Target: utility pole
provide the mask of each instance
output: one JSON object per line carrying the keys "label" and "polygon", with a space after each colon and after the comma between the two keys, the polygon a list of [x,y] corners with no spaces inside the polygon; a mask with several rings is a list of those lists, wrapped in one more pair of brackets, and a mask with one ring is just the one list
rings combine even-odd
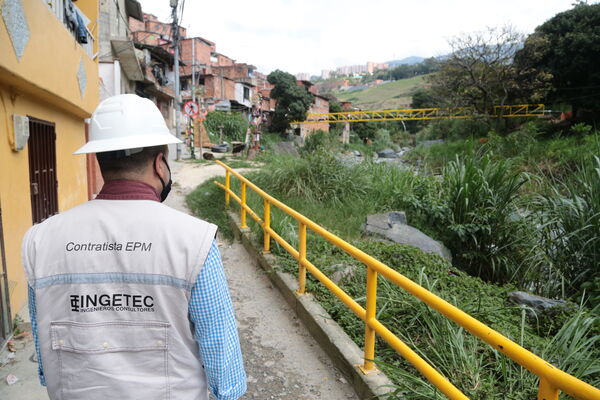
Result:
{"label": "utility pole", "polygon": [[192,38],[192,101],[196,102],[195,91],[195,65],[196,61],[195,56],[195,38]]}
{"label": "utility pole", "polygon": [[[176,132],[176,137],[181,139],[180,128],[180,112],[181,108],[180,95],[179,63],[179,32],[177,10],[178,0],[170,0],[170,5],[172,8],[172,16],[173,20],[172,25],[172,40],[174,44],[174,58],[175,92],[176,96],[175,101],[175,110]],[[181,145],[179,142],[176,146],[176,160],[181,160]]]}

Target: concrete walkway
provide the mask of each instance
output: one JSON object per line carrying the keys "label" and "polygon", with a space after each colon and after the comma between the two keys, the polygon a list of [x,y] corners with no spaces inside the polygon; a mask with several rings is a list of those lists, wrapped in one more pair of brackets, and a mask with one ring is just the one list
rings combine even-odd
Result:
{"label": "concrete walkway", "polygon": [[[219,242],[238,322],[245,367],[248,377],[248,390],[243,399],[335,400],[358,399],[352,388],[301,324],[280,294],[272,285],[261,268],[256,265],[240,243]],[[0,400],[46,400],[47,396],[44,389],[37,382],[36,364],[28,360],[34,349],[30,338],[16,343],[21,347],[16,353],[16,359],[0,369]],[[175,185],[166,203],[170,206],[185,212],[190,212],[185,205],[185,195],[202,182],[217,175],[224,175],[224,169],[211,165],[171,162]],[[20,380],[9,387],[5,380],[8,374],[15,374]]]}

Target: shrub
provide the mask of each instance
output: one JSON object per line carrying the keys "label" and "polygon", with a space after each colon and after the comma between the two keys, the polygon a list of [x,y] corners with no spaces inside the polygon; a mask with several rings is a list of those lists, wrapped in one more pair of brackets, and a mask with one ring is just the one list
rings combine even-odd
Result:
{"label": "shrub", "polygon": [[522,276],[520,269],[527,255],[527,246],[530,242],[526,236],[527,221],[518,214],[518,202],[519,190],[525,181],[524,174],[514,171],[506,161],[495,162],[487,155],[478,160],[472,157],[457,158],[445,167],[442,189],[442,195],[446,208],[439,221],[445,244],[452,250],[457,264],[468,272],[483,279],[502,283],[509,282]]}
{"label": "shrub", "polygon": [[375,139],[374,143],[376,151],[382,150],[390,147],[395,148],[394,144],[391,139],[390,131],[386,129],[380,128],[375,133]]}
{"label": "shrub", "polygon": [[308,154],[319,151],[332,151],[341,148],[341,144],[338,138],[337,132],[333,131],[327,132],[320,129],[314,132],[313,132],[307,136],[305,140],[304,145],[301,149],[301,154]]}
{"label": "shrub", "polygon": [[215,134],[219,134],[219,126],[223,126],[223,134],[227,141],[244,141],[247,129],[250,126],[247,120],[241,113],[235,112],[229,112],[215,111],[213,112],[209,112],[204,123],[209,133]]}

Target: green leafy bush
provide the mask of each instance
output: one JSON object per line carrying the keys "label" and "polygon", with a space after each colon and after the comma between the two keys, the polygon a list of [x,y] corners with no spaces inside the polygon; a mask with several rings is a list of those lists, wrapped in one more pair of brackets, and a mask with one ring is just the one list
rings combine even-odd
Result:
{"label": "green leafy bush", "polygon": [[445,167],[442,188],[442,197],[447,208],[439,221],[444,242],[452,251],[457,264],[468,272],[485,280],[503,283],[518,280],[522,273],[520,268],[527,256],[527,221],[518,213],[519,197],[519,190],[525,181],[524,175],[513,170],[508,162],[495,162],[487,155],[478,160],[471,157],[457,158]]}
{"label": "green leafy bush", "polygon": [[332,151],[340,149],[342,147],[340,142],[336,131],[331,131],[327,132],[320,129],[308,135],[305,140],[304,145],[301,149],[302,154],[308,154],[319,151]]}
{"label": "green leafy bush", "polygon": [[208,132],[214,135],[218,135],[220,131],[219,126],[223,126],[223,132],[224,138],[228,141],[244,141],[247,129],[250,126],[248,121],[240,112],[231,112],[216,111],[212,112],[209,112],[204,123]]}

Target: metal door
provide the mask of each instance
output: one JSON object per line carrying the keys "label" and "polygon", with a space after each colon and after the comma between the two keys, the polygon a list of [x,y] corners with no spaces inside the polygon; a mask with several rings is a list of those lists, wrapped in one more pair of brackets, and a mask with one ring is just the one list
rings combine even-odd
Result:
{"label": "metal door", "polygon": [[29,126],[30,136],[28,141],[31,201],[32,211],[33,223],[39,223],[58,212],[57,187],[56,166],[56,149],[55,145],[56,137],[54,123],[41,120],[29,116]]}

